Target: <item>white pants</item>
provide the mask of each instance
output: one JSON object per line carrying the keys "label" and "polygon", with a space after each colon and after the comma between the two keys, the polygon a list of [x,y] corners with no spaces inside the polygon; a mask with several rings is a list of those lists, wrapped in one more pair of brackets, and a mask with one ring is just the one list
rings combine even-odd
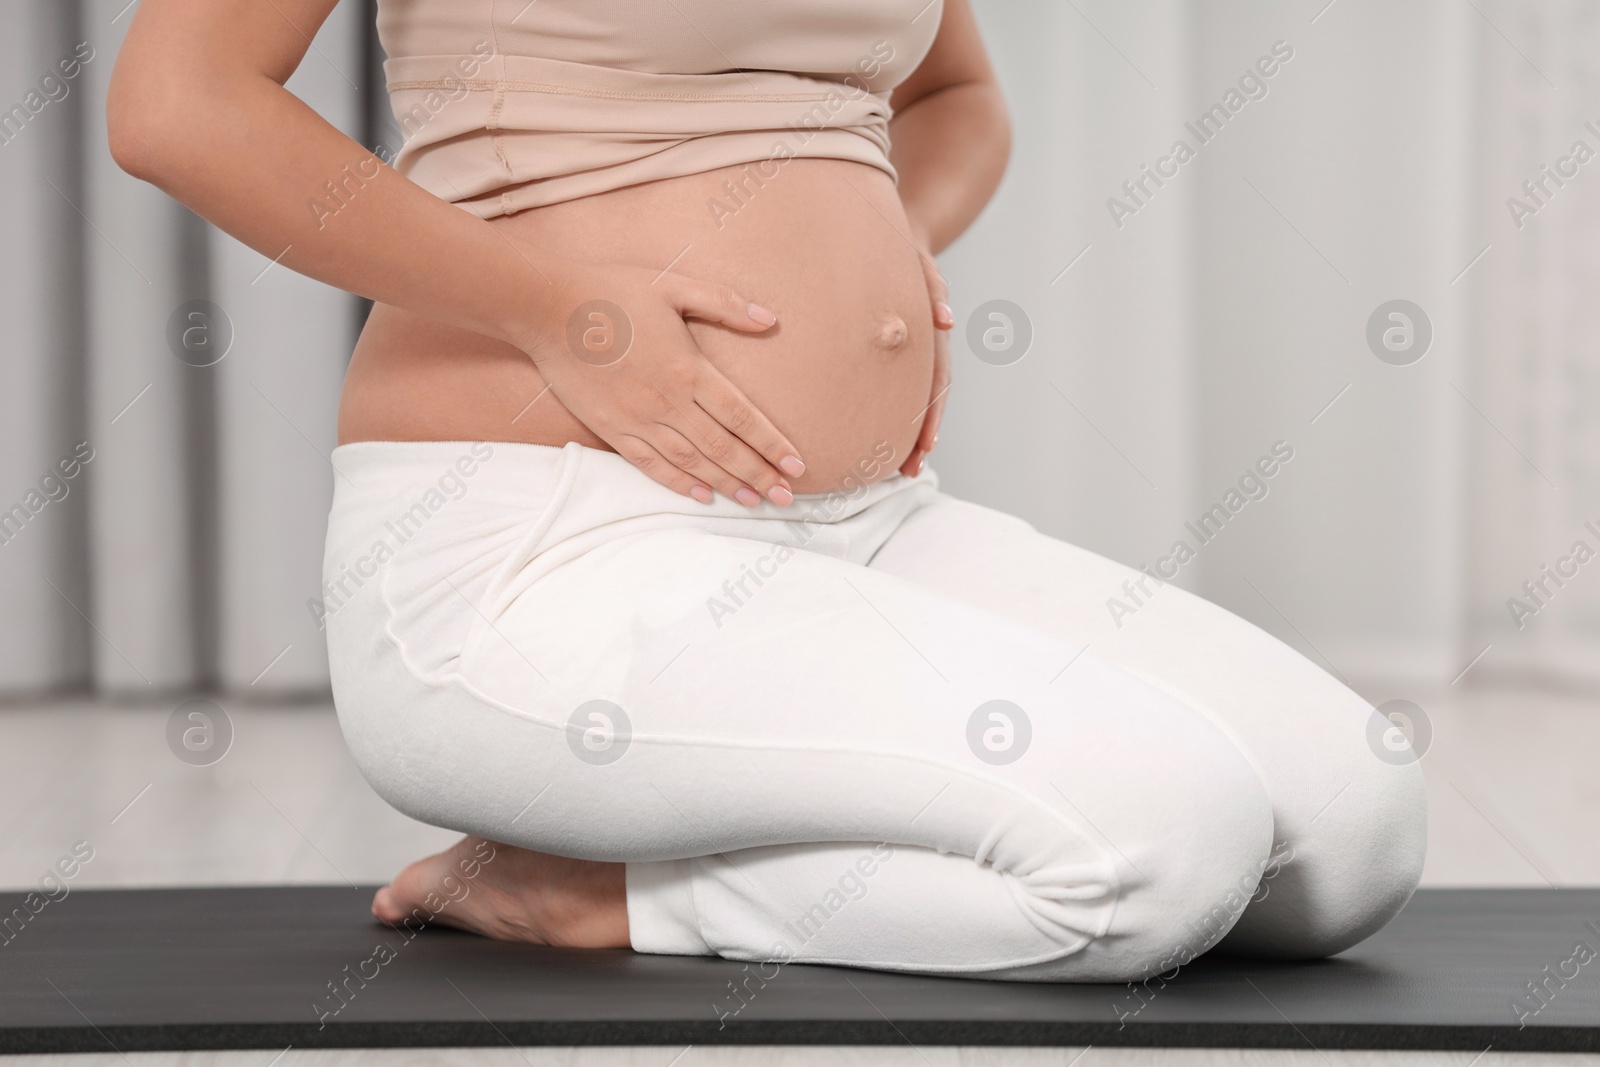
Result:
{"label": "white pants", "polygon": [[[1013,979],[1121,982],[1172,969],[1212,946],[1293,958],[1337,953],[1380,928],[1410,898],[1424,861],[1425,801],[1419,766],[1380,758],[1368,741],[1374,709],[1291,648],[1209,602],[1036,531],[1022,520],[940,494],[932,470],[750,510],[720,497],[706,506],[657,486],[618,455],[576,446],[432,442],[340,446],[323,596],[336,706],[353,757],[374,788],[401,812],[438,825],[553,854],[626,863],[628,920],[636,950]],[[1116,624],[1105,601],[1144,577],[1140,610]]]}

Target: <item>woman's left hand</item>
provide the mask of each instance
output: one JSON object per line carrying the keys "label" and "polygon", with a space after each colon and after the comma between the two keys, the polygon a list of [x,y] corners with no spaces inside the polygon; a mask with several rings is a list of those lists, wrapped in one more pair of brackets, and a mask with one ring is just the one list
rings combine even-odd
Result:
{"label": "woman's left hand", "polygon": [[922,471],[925,458],[937,443],[940,424],[952,378],[949,331],[954,327],[954,315],[947,301],[948,289],[933,257],[923,244],[919,253],[930,297],[935,330],[934,341],[935,359],[930,399],[918,438],[900,472],[908,477],[914,477]]}

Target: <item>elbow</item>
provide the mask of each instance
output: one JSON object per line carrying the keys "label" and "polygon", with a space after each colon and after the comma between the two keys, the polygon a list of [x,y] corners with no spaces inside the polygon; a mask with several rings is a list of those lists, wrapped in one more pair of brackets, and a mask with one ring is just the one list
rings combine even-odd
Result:
{"label": "elbow", "polygon": [[1013,142],[1012,126],[1008,109],[998,84],[991,81],[988,87],[988,119],[986,126],[991,139],[990,154],[995,170],[994,179],[997,184],[1007,168],[1011,154]]}
{"label": "elbow", "polygon": [[155,148],[150,133],[135,120],[127,116],[112,118],[108,111],[107,134],[108,149],[113,160],[120,169],[138,179],[154,182],[158,167],[159,151]]}
{"label": "elbow", "polygon": [[108,96],[106,116],[107,144],[111,157],[120,169],[138,179],[159,184],[159,175],[166,169],[164,163],[170,157],[160,119],[149,105],[126,93],[113,90]]}
{"label": "elbow", "polygon": [[178,101],[185,89],[171,84],[166,76],[146,70],[123,55],[113,73],[106,100],[107,147],[113,160],[122,170],[136,178],[161,186],[165,175],[172,173],[183,147],[183,139],[177,128],[184,110]]}
{"label": "elbow", "polygon": [[1008,167],[1011,155],[1013,142],[1010,124],[1002,110],[999,115],[993,134],[995,141],[992,149],[997,173],[996,178],[1003,176]]}

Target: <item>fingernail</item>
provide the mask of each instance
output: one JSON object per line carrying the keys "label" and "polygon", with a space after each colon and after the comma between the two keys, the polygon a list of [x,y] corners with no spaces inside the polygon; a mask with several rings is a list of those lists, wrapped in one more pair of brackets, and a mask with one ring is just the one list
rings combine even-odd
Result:
{"label": "fingernail", "polygon": [[763,326],[769,327],[777,322],[777,316],[773,312],[755,303],[749,303],[747,310],[747,314],[749,318]]}
{"label": "fingernail", "polygon": [[749,507],[753,507],[759,504],[761,499],[752,488],[741,486],[736,491],[734,495],[736,501],[745,506]]}
{"label": "fingernail", "polygon": [[800,477],[805,472],[805,465],[797,456],[784,456],[778,463],[779,468],[790,477]]}
{"label": "fingernail", "polygon": [[946,301],[935,301],[933,306],[936,326],[947,329],[953,327],[955,321],[952,309]]}
{"label": "fingernail", "polygon": [[691,488],[690,493],[691,497],[703,504],[711,504],[713,497],[711,489],[703,485],[696,485]]}
{"label": "fingernail", "polygon": [[780,485],[773,485],[767,492],[768,498],[774,503],[781,507],[786,507],[793,503],[793,494],[787,489]]}
{"label": "fingernail", "polygon": [[938,445],[939,437],[936,432],[930,445],[930,450]]}
{"label": "fingernail", "polygon": [[923,466],[923,455],[919,454],[914,458],[912,469],[912,477],[915,477],[921,473]]}

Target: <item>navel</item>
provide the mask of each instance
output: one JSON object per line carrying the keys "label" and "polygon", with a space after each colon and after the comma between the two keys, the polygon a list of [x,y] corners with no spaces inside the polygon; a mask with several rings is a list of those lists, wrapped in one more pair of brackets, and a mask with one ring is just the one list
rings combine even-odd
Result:
{"label": "navel", "polygon": [[903,319],[891,313],[885,313],[880,317],[874,343],[878,348],[888,351],[897,350],[907,341],[908,329]]}

